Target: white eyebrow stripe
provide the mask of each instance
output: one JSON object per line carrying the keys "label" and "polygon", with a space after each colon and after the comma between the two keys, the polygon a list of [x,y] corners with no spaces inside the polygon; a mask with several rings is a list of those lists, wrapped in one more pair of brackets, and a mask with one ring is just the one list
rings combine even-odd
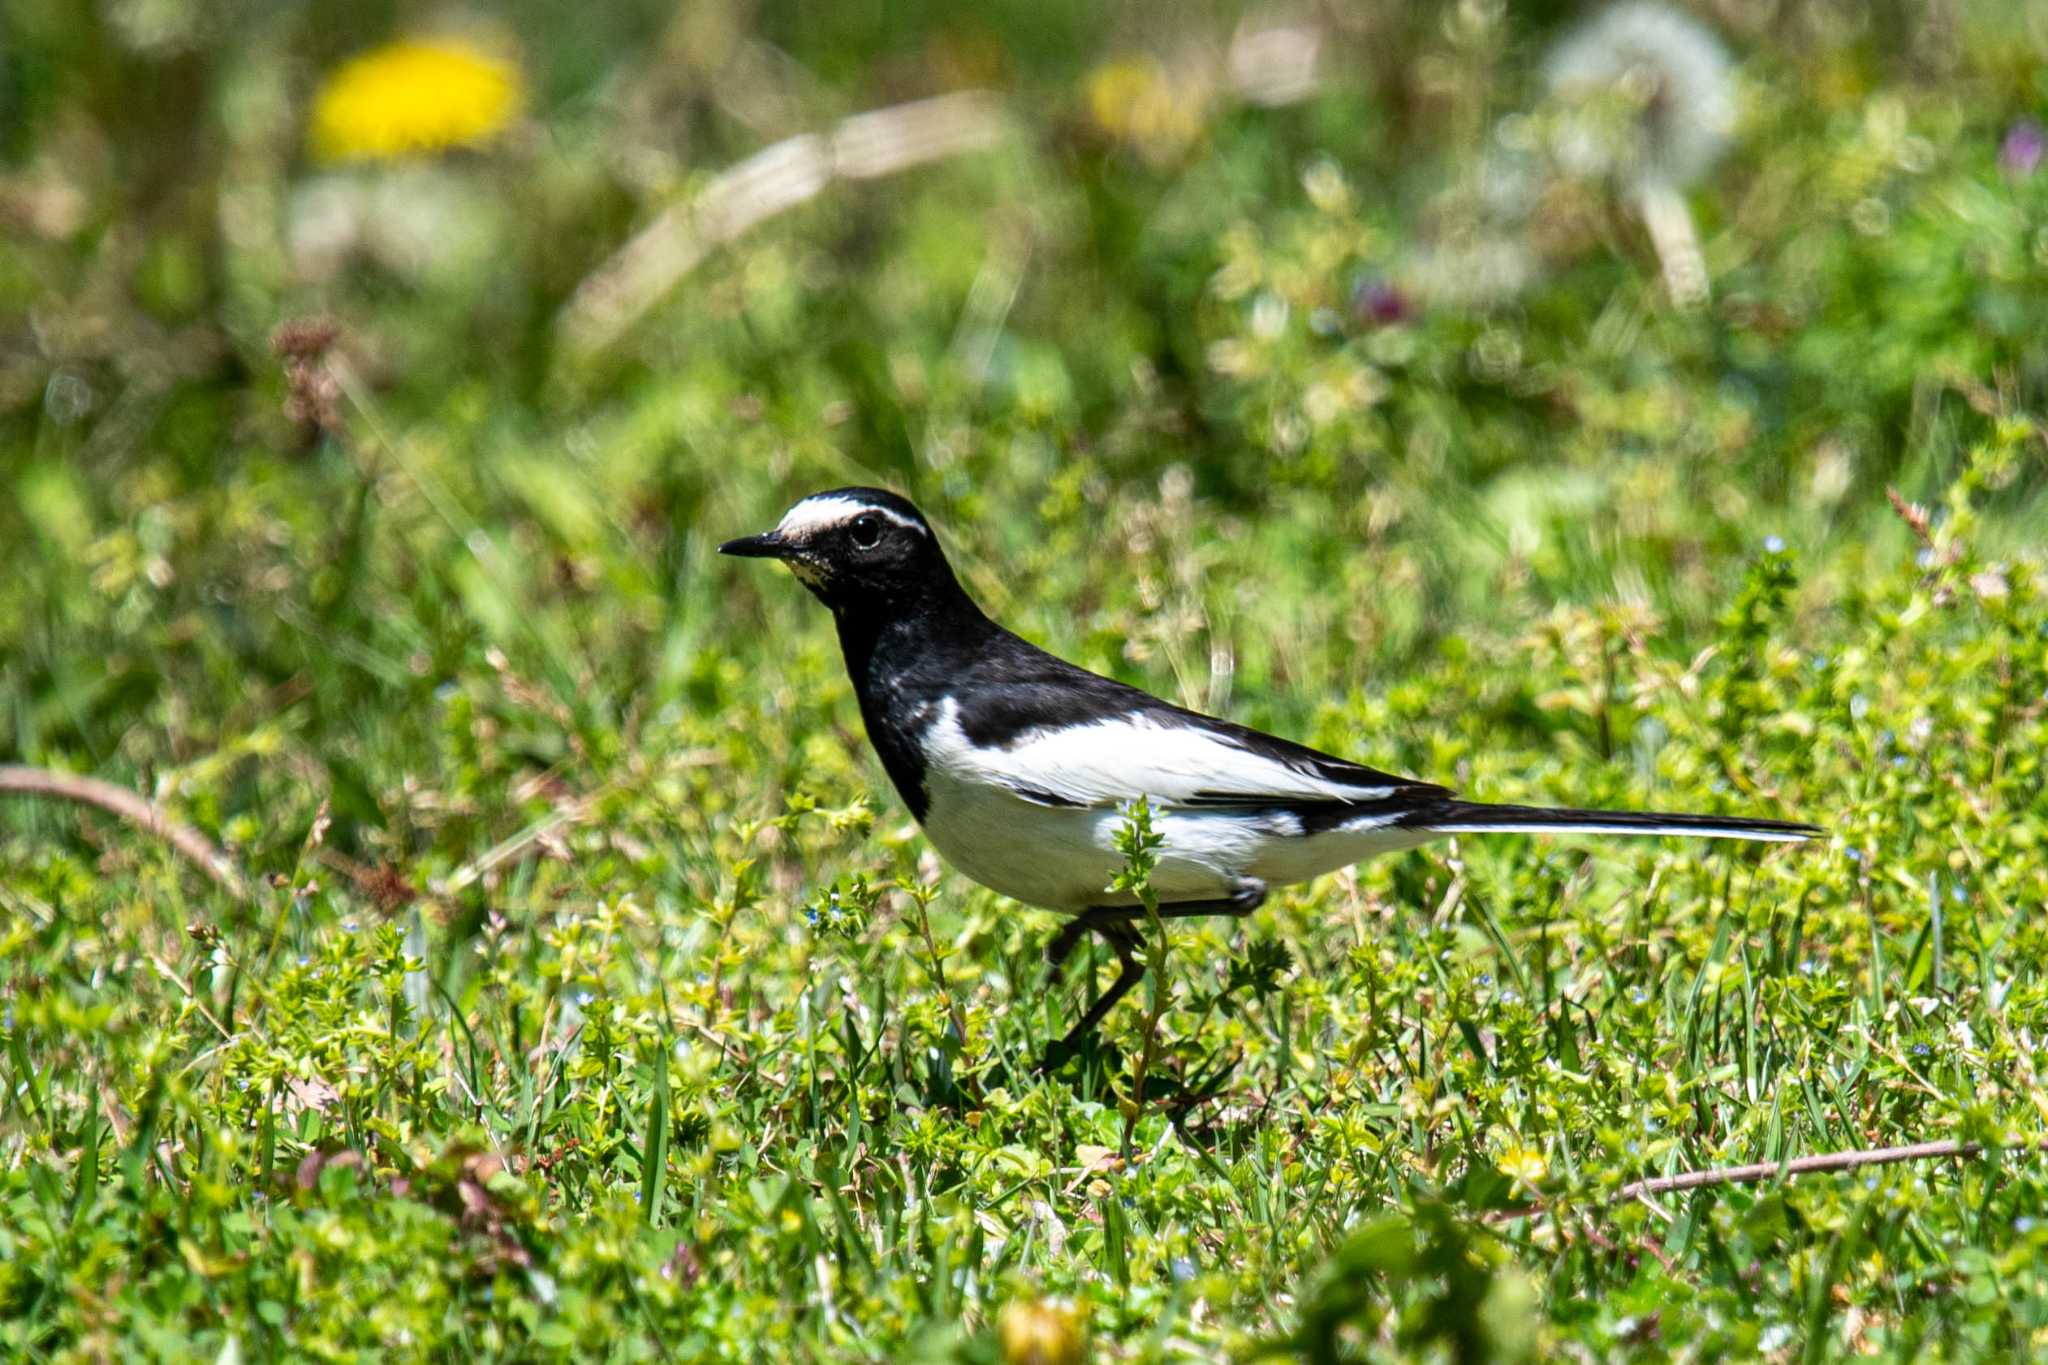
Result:
{"label": "white eyebrow stripe", "polygon": [[881,517],[899,526],[925,534],[925,528],[917,521],[888,508],[842,496],[819,496],[806,499],[792,507],[777,526],[777,535],[793,537],[810,534],[851,520],[858,515],[867,514]]}

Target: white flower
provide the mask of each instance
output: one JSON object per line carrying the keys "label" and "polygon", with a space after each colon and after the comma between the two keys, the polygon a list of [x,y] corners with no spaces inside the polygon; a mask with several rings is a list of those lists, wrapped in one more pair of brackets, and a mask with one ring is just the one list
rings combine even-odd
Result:
{"label": "white flower", "polygon": [[1719,157],[1735,124],[1735,94],[1730,56],[1715,35],[1699,21],[1673,6],[1649,2],[1620,4],[1574,29],[1551,51],[1544,69],[1549,90],[1567,108],[1553,150],[1568,171],[1584,175],[1612,175],[1626,183],[1683,186],[1701,177]]}

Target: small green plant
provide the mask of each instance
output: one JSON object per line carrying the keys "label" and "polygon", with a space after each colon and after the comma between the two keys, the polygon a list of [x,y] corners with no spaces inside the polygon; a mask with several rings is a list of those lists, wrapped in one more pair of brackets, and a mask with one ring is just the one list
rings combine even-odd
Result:
{"label": "small green plant", "polygon": [[866,937],[871,919],[883,894],[870,883],[863,873],[851,873],[838,877],[805,907],[804,914],[809,928],[820,937],[856,944]]}
{"label": "small green plant", "polygon": [[1164,838],[1153,828],[1151,804],[1143,797],[1127,806],[1113,839],[1124,864],[1106,889],[1111,894],[1133,896],[1142,908],[1147,932],[1144,955],[1147,972],[1147,995],[1141,1030],[1141,1045],[1133,1059],[1129,1087],[1121,1105],[1123,1117],[1122,1147],[1125,1158],[1130,1158],[1136,1127],[1142,1115],[1148,1076],[1158,1053],[1160,1020],[1166,1009],[1171,990],[1168,968],[1168,938],[1151,879]]}

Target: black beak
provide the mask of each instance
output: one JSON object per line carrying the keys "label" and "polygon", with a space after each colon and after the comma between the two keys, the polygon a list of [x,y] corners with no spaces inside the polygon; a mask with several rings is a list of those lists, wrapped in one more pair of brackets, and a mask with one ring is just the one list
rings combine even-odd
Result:
{"label": "black beak", "polygon": [[790,550],[789,545],[773,532],[735,539],[724,543],[718,548],[721,554],[743,557],[780,559],[786,557]]}

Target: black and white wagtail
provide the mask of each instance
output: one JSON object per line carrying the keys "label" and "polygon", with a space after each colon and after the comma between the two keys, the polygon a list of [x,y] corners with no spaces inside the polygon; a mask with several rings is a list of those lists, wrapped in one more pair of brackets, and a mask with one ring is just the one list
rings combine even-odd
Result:
{"label": "black and white wagtail", "polygon": [[1144,974],[1134,955],[1139,907],[1104,891],[1124,863],[1114,841],[1129,804],[1146,797],[1162,840],[1151,881],[1166,917],[1250,913],[1274,886],[1300,882],[1384,852],[1408,849],[1445,835],[1512,832],[1667,835],[1797,843],[1821,833],[1815,826],[1758,818],[1538,808],[1462,801],[1444,787],[1391,775],[1250,728],[1190,711],[1058,659],[991,621],[959,585],[928,522],[910,501],[884,490],[850,486],[796,503],[772,531],[722,544],[722,554],[779,559],[832,611],[869,739],[902,798],[938,850],[960,871],[1005,896],[1074,917],[1054,940],[1049,956],[1057,966],[1086,931],[1105,936],[1120,958],[1123,972],[1054,1051],[1064,1056]]}

